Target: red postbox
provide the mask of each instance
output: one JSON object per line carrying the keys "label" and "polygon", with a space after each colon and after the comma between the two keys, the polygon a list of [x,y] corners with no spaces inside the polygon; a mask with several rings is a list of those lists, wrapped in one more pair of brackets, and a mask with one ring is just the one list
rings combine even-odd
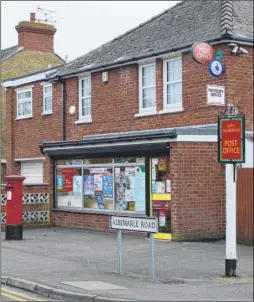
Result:
{"label": "red postbox", "polygon": [[26,178],[18,175],[5,176],[6,185],[5,188],[7,198],[6,209],[6,217],[5,240],[23,240],[23,231],[22,212],[23,202],[22,198],[23,192],[23,181]]}

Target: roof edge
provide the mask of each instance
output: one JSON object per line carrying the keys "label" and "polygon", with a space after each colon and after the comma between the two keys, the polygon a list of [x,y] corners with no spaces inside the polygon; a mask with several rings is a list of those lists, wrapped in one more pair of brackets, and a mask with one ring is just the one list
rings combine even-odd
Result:
{"label": "roof edge", "polygon": [[[55,75],[47,77],[48,82],[49,81],[58,80],[62,78],[67,78],[74,77],[85,72],[90,72],[108,68],[112,68],[122,66],[128,64],[134,63],[135,61],[145,59],[162,55],[169,53],[182,51],[183,52],[187,51],[193,44],[187,44],[189,45],[184,45],[180,47],[177,47],[169,49],[154,53],[152,53],[138,57],[133,57],[127,60],[124,60],[120,62],[114,62],[107,64],[103,65],[99,65],[89,68],[82,69],[78,71],[74,72],[67,73],[60,75]],[[217,38],[211,40],[203,41],[205,42],[213,44],[220,44],[230,42],[234,42],[247,43],[251,46],[253,46],[254,40],[248,39],[236,38],[232,36],[225,36]]]}
{"label": "roof edge", "polygon": [[[7,56],[4,58],[2,59],[1,57],[1,62],[3,62],[15,55],[19,52],[23,50],[24,48],[25,47],[20,47],[12,53]],[[3,49],[6,50],[13,48],[12,47],[8,47],[10,48]],[[16,46],[12,46],[14,47]]]}

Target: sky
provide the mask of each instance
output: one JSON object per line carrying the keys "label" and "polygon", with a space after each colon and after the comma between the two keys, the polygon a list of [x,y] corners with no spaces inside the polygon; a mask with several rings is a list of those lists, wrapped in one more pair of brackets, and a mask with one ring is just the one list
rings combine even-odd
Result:
{"label": "sky", "polygon": [[3,49],[17,44],[18,36],[15,27],[20,21],[29,21],[31,12],[35,12],[39,18],[41,12],[37,10],[38,6],[43,9],[50,10],[56,12],[51,14],[54,21],[54,25],[57,29],[55,36],[55,52],[64,59],[68,56],[68,61],[72,60],[107,42],[144,22],[181,1],[58,1],[1,1],[1,49]]}

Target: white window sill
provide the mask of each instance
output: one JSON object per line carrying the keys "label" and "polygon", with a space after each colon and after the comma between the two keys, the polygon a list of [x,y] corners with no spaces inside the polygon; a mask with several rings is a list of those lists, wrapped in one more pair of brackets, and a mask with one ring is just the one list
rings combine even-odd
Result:
{"label": "white window sill", "polygon": [[219,103],[207,103],[207,105],[216,106],[225,106],[225,104]]}
{"label": "white window sill", "polygon": [[169,108],[159,111],[159,114],[176,113],[185,111],[184,110],[184,108],[180,107],[178,108]]}
{"label": "white window sill", "polygon": [[86,119],[75,121],[75,124],[91,123],[92,123],[92,118],[88,118]]}
{"label": "white window sill", "polygon": [[34,116],[27,116],[25,117],[17,117],[16,120],[30,119]]}
{"label": "white window sill", "polygon": [[43,115],[50,115],[54,112],[50,111],[52,112],[45,112],[41,114]]}
{"label": "white window sill", "polygon": [[157,114],[157,112],[155,111],[151,111],[153,112],[141,112],[134,115],[135,117],[139,117],[152,116]]}

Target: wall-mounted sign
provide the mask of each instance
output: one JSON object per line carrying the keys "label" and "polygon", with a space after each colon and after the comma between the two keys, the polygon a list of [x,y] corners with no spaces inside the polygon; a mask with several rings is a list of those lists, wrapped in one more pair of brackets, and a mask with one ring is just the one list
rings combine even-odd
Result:
{"label": "wall-mounted sign", "polygon": [[215,53],[211,45],[207,43],[203,42],[198,42],[194,43],[190,50],[192,56],[195,61],[201,64],[209,64],[210,61],[214,59],[215,55]]}
{"label": "wall-mounted sign", "polygon": [[218,120],[218,161],[222,163],[245,163],[245,119],[243,115],[238,117],[219,117]]}
{"label": "wall-mounted sign", "polygon": [[207,104],[216,105],[225,105],[225,87],[223,86],[221,86],[207,85]]}
{"label": "wall-mounted sign", "polygon": [[209,71],[212,76],[217,78],[218,77],[222,75],[225,71],[225,65],[223,64],[218,60],[212,60],[209,64]]}

